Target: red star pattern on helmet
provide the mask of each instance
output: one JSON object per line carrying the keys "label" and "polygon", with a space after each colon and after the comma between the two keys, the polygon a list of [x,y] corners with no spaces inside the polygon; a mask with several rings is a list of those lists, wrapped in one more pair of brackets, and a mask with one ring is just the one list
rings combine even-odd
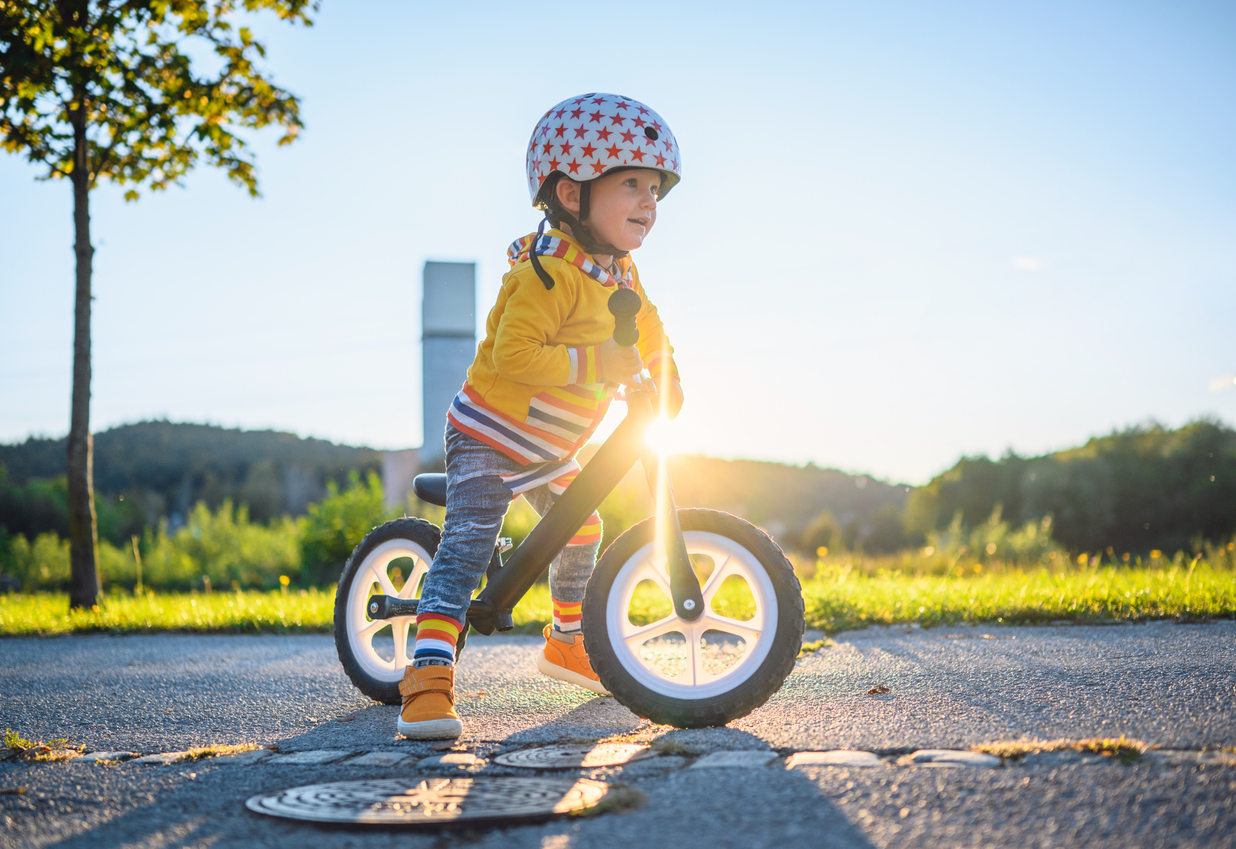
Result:
{"label": "red star pattern on helmet", "polygon": [[573,160],[567,165],[571,173],[577,173],[581,164]]}
{"label": "red star pattern on helmet", "polygon": [[572,102],[573,105],[578,105],[584,102],[588,99],[588,94],[580,97],[575,98]]}
{"label": "red star pattern on helmet", "polygon": [[661,167],[665,166],[666,157],[662,155],[658,154],[653,154],[657,161],[658,166]]}
{"label": "red star pattern on helmet", "polygon": [[633,116],[631,119],[634,126],[641,129],[645,126],[647,122],[641,117],[637,116]]}
{"label": "red star pattern on helmet", "polygon": [[676,160],[671,160],[671,169],[675,171],[679,170],[678,169],[678,164]]}
{"label": "red star pattern on helmet", "polygon": [[582,154],[585,158],[592,157],[597,150],[589,143],[581,149]]}
{"label": "red star pattern on helmet", "polygon": [[631,160],[639,160],[642,164],[643,158],[645,155],[645,151],[636,148],[630,151]]}
{"label": "red star pattern on helmet", "polygon": [[623,110],[629,108],[627,103],[620,100],[619,102],[614,105],[617,110]]}
{"label": "red star pattern on helmet", "polygon": [[603,105],[607,100],[603,97],[594,97],[591,102],[597,105]]}
{"label": "red star pattern on helmet", "polygon": [[548,164],[551,172],[558,170],[560,165],[560,161],[556,159],[550,159]]}
{"label": "red star pattern on helmet", "polygon": [[659,122],[653,120],[652,125],[658,132],[660,135],[663,131],[663,129]]}
{"label": "red star pattern on helmet", "polygon": [[640,115],[647,115],[650,111],[642,105],[637,105],[637,108]]}
{"label": "red star pattern on helmet", "polygon": [[585,127],[575,127],[574,129],[575,137],[578,139],[583,139],[588,131]]}
{"label": "red star pattern on helmet", "polygon": [[595,123],[599,123],[602,117],[603,117],[603,113],[599,110],[589,114],[590,122]]}
{"label": "red star pattern on helmet", "polygon": [[546,154],[550,153],[553,146],[550,142],[546,142],[541,145],[542,149],[542,153]]}
{"label": "red star pattern on helmet", "polygon": [[612,131],[608,129],[599,129],[595,131],[597,132],[598,140],[603,141],[609,141],[610,134],[612,136]]}
{"label": "red star pattern on helmet", "polygon": [[539,130],[538,135],[543,137],[548,133],[550,128],[546,125],[542,125]]}
{"label": "red star pattern on helmet", "polygon": [[599,161],[591,164],[594,170],[594,176],[603,172],[606,166]]}
{"label": "red star pattern on helmet", "polygon": [[567,110],[564,107],[559,109],[555,110],[554,114],[556,118],[561,119]]}
{"label": "red star pattern on helmet", "polygon": [[609,116],[611,125],[620,126],[626,120],[625,116],[620,114],[616,114],[612,116]]}
{"label": "red star pattern on helmet", "polygon": [[616,144],[606,149],[610,159],[611,158],[617,158],[621,150]]}
{"label": "red star pattern on helmet", "polygon": [[576,119],[583,113],[583,109],[578,107],[570,111],[571,116]]}
{"label": "red star pattern on helmet", "polygon": [[572,147],[570,144],[564,143],[559,145],[560,150],[562,155],[565,156],[569,155]]}
{"label": "red star pattern on helmet", "polygon": [[556,137],[560,138],[564,136],[567,128],[563,124],[553,128],[556,134]]}
{"label": "red star pattern on helmet", "polygon": [[635,135],[633,131],[625,131],[620,133],[625,143],[629,144],[633,143]]}

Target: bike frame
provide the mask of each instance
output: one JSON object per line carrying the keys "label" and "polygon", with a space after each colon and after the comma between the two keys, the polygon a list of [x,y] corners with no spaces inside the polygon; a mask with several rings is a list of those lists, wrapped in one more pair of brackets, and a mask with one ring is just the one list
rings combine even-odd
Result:
{"label": "bike frame", "polygon": [[[656,416],[656,390],[650,386],[630,389],[627,396],[628,413],[622,422],[499,569],[491,574],[483,591],[470,603],[466,621],[482,635],[514,628],[511,611],[590,516],[637,462],[642,462],[657,509],[656,518],[665,550],[672,599],[677,616],[690,622],[702,614],[704,606],[700,587],[686,549],[670,484],[657,454],[649,449],[644,438],[648,427]],[[415,615],[418,601],[376,594],[369,599],[369,613],[374,619]]]}

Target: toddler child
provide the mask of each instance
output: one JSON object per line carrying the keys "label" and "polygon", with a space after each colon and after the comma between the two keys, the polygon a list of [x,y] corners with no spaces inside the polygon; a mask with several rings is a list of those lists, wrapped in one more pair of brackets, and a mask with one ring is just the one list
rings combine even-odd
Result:
{"label": "toddler child", "polygon": [[[602,419],[617,385],[649,368],[673,416],[681,405],[681,387],[658,313],[645,294],[629,252],[641,246],[656,219],[657,204],[681,178],[677,142],[662,118],[640,102],[619,95],[593,93],[563,101],[543,115],[535,128],[527,152],[527,178],[533,206],[546,212],[536,233],[517,240],[507,252],[510,265],[466,381],[449,410],[446,431],[447,507],[442,537],[419,599],[414,657],[401,683],[402,708],[397,725],[400,734],[413,739],[455,738],[463,729],[454,707],[454,658],[470,599],[491,558],[508,504],[520,493],[541,516],[580,470],[574,458]],[[546,626],[537,669],[549,676],[606,695],[584,651],[580,615],[586,582],[594,566],[602,534],[600,517],[593,513],[549,568],[553,623]],[[614,322],[607,301],[617,287],[631,287],[641,296],[638,346],[621,347],[613,340]]]}

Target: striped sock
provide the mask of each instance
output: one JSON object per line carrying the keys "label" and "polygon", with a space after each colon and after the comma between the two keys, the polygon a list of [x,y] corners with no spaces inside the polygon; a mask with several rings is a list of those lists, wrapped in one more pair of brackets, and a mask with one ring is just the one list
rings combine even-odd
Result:
{"label": "striped sock", "polygon": [[582,602],[570,603],[551,598],[553,614],[553,629],[564,634],[573,634],[581,632],[581,616]]}
{"label": "striped sock", "polygon": [[417,616],[417,631],[412,665],[419,667],[429,665],[454,665],[457,641],[463,626],[461,622],[443,614],[431,613],[424,613]]}

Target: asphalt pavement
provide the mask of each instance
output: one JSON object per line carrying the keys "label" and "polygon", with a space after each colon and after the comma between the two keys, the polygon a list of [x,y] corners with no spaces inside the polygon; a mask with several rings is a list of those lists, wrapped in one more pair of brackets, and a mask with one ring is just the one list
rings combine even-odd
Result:
{"label": "asphalt pavement", "polygon": [[[276,765],[277,757],[251,764],[220,758],[177,764],[0,763],[0,846],[225,846],[229,845],[442,846],[449,843],[553,849],[580,846],[1007,846],[1236,846],[1236,757],[1221,750],[1236,747],[1236,622],[1200,624],[876,629],[840,634],[835,645],[803,656],[782,690],[758,711],[724,728],[687,731],[651,725],[609,699],[540,677],[533,666],[540,639],[527,637],[470,638],[456,688],[466,732],[456,749],[477,755],[465,774],[529,775],[493,764],[495,754],[538,744],[622,738],[652,743],[665,754],[629,767],[571,772],[626,787],[619,809],[593,818],[435,834],[314,826],[261,817],[242,807],[249,795],[320,782],[416,775],[437,751],[394,735],[395,708],[369,703],[342,674],[330,636],[96,636],[0,640],[0,724],[32,739],[65,738],[92,751],[175,752],[198,746],[241,744],[278,747],[280,752],[339,751],[335,763]],[[911,752],[1017,740],[1113,738],[1123,735],[1158,748],[1133,762],[1070,752],[1035,755],[989,768],[907,763]],[[879,756],[873,768],[794,765],[794,752],[860,749]],[[770,752],[766,760],[725,768],[702,769],[704,757],[717,751]],[[401,768],[349,765],[355,754],[376,751],[413,755]]]}

